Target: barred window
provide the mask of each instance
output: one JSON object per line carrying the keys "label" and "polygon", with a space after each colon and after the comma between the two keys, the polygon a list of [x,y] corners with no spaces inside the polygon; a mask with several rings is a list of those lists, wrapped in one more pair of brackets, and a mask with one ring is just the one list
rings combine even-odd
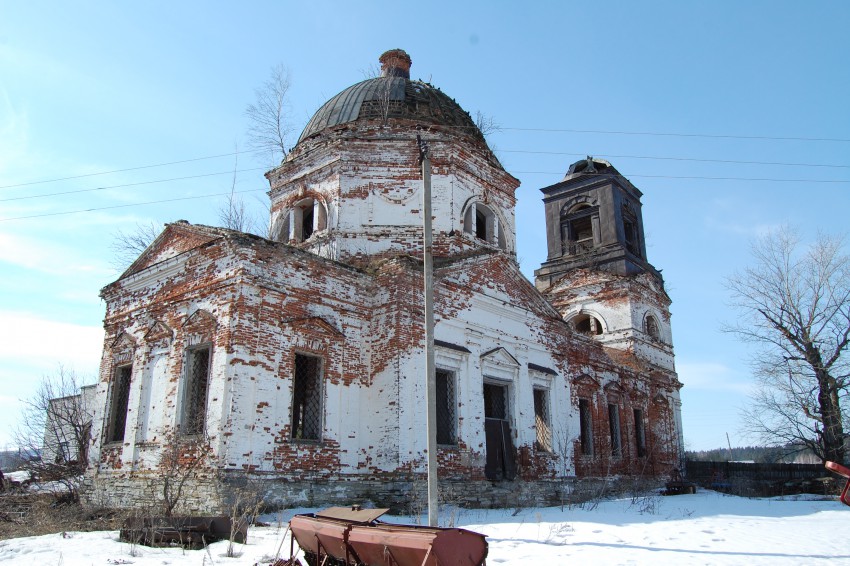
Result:
{"label": "barred window", "polygon": [[449,371],[438,369],[436,371],[436,397],[437,443],[443,445],[453,445],[457,444],[456,426],[456,399],[454,374]]}
{"label": "barred window", "polygon": [[613,404],[609,404],[608,409],[609,417],[610,440],[612,456],[617,457],[621,456],[621,432],[619,411],[617,405]]}
{"label": "barred window", "polygon": [[107,442],[120,442],[124,440],[130,388],[130,383],[132,372],[132,365],[122,365],[115,369],[112,387],[107,434]]}
{"label": "barred window", "polygon": [[637,454],[640,458],[646,456],[646,444],[645,425],[643,417],[643,411],[640,409],[634,409],[635,433],[635,438]]}
{"label": "barred window", "polygon": [[188,435],[199,434],[203,432],[205,427],[211,353],[211,346],[203,346],[187,350],[186,357],[185,385],[183,406],[182,433]]}
{"label": "barred window", "polygon": [[552,452],[550,416],[549,411],[549,391],[545,389],[539,389],[535,388],[533,391],[536,437],[535,448],[539,451]]}
{"label": "barred window", "polygon": [[506,386],[484,383],[483,392],[485,408],[485,418],[491,418],[503,420],[507,420],[507,401],[506,396],[507,390]]}
{"label": "barred window", "polygon": [[303,440],[320,440],[321,434],[322,413],[321,358],[300,354],[296,354],[294,371],[291,434],[292,439]]}
{"label": "barred window", "polygon": [[579,399],[580,436],[581,452],[584,455],[593,455],[593,450],[592,416],[589,399]]}

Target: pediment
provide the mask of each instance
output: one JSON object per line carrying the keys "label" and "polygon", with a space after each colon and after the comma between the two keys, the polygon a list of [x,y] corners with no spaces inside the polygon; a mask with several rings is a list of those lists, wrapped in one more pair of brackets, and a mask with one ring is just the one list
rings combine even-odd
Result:
{"label": "pediment", "polygon": [[120,277],[123,278],[142,271],[151,266],[203,245],[223,235],[215,229],[208,227],[192,225],[184,221],[180,221],[165,225],[164,230],[159,234],[127,269]]}
{"label": "pediment", "polygon": [[610,400],[617,401],[623,398],[625,394],[625,391],[621,385],[615,381],[613,381],[606,384],[603,389]]}
{"label": "pediment", "polygon": [[169,342],[173,339],[173,330],[165,323],[159,320],[154,320],[152,324],[149,327],[144,337],[145,342],[149,343],[164,342],[162,341]]}
{"label": "pediment", "polygon": [[344,338],[344,333],[340,330],[332,323],[324,318],[317,316],[307,317],[286,320],[282,323],[289,326],[294,329],[307,330],[314,334],[324,335],[332,339],[339,339]]}
{"label": "pediment", "polygon": [[483,364],[484,362],[504,367],[516,368],[517,370],[520,366],[520,363],[503,347],[498,347],[484,353],[480,356]]}
{"label": "pediment", "polygon": [[598,380],[586,374],[582,374],[578,376],[573,378],[571,382],[574,386],[579,387],[597,389],[601,386]]}
{"label": "pediment", "polygon": [[520,365],[516,358],[512,355],[503,347],[498,347],[482,354],[480,360],[482,371],[485,377],[493,378],[501,380],[514,380],[518,378]]}
{"label": "pediment", "polygon": [[131,350],[136,347],[136,342],[134,338],[126,331],[121,331],[118,335],[113,341],[110,347],[113,351],[120,351]]}
{"label": "pediment", "polygon": [[207,310],[201,309],[197,309],[187,318],[182,327],[185,333],[201,334],[214,333],[217,327],[217,320],[215,316]]}

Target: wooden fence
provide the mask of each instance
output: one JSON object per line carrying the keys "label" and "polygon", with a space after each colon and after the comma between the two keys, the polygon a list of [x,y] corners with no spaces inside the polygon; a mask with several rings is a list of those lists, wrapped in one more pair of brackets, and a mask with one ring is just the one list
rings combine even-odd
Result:
{"label": "wooden fence", "polygon": [[744,494],[773,495],[804,492],[817,493],[831,493],[838,484],[838,477],[826,470],[824,466],[819,464],[778,464],[731,462],[711,462],[687,460],[686,465],[686,475],[688,480],[704,487]]}

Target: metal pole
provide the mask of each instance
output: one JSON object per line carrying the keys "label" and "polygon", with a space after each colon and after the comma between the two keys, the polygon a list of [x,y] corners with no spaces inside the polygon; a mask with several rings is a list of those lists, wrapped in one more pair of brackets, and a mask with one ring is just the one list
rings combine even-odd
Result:
{"label": "metal pole", "polygon": [[417,134],[417,140],[419,144],[422,173],[423,191],[424,242],[423,251],[425,316],[426,336],[425,352],[426,400],[427,413],[426,424],[427,443],[428,511],[428,525],[437,527],[438,519],[437,445],[436,430],[436,380],[434,350],[433,276],[432,247],[431,167],[427,144]]}

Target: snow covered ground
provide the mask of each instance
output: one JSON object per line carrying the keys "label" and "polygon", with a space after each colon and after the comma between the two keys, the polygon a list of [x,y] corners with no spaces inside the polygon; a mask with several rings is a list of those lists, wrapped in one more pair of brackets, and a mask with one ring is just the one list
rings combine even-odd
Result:
{"label": "snow covered ground", "polygon": [[[628,498],[571,508],[545,508],[516,510],[441,510],[441,522],[487,534],[489,545],[488,565],[589,564],[717,564],[722,565],[795,564],[850,564],[850,509],[836,501],[819,501],[810,497],[761,499],[746,499],[702,490],[698,494],[669,497]],[[250,528],[247,545],[236,545],[237,558],[226,557],[228,542],[215,543],[204,550],[160,549],[119,543],[117,531],[57,534],[0,541],[0,563],[47,566],[80,566],[133,564],[139,566],[182,565],[215,566],[249,566],[270,564],[276,556],[289,556],[290,541],[284,535],[287,520],[296,512],[315,511],[300,509],[265,517],[273,526]],[[412,522],[410,517],[384,517],[389,522]]]}

